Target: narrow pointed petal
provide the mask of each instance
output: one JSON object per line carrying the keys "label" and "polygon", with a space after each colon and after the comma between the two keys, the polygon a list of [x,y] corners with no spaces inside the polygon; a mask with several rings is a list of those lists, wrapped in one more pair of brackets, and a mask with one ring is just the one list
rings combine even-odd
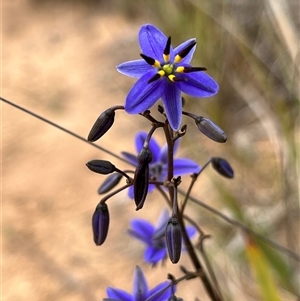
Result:
{"label": "narrow pointed petal", "polygon": [[[191,42],[197,40],[194,38],[192,38],[179,45],[179,46],[174,49],[174,53],[175,55],[182,51],[187,45],[191,43]],[[181,63],[184,63],[189,64],[193,57],[193,55],[196,49],[196,45],[195,45],[186,56],[182,59]]]}
{"label": "narrow pointed petal", "polygon": [[162,61],[163,58],[162,55],[167,42],[167,38],[159,29],[154,26],[150,24],[146,24],[141,27],[139,34],[139,42],[142,53],[159,61]]}
{"label": "narrow pointed petal", "polygon": [[109,175],[101,185],[98,190],[98,194],[103,194],[108,192],[116,186],[120,181],[123,176],[122,174],[118,173],[114,173],[110,175]]}
{"label": "narrow pointed petal", "polygon": [[122,74],[127,76],[140,78],[143,74],[147,73],[148,71],[152,69],[153,68],[142,59],[141,59],[139,60],[128,61],[121,64],[116,67],[119,73],[120,72]]}
{"label": "narrow pointed petal", "polygon": [[186,231],[188,235],[189,238],[192,238],[197,232],[196,228],[192,226],[186,226]]}
{"label": "narrow pointed petal", "polygon": [[[158,160],[163,163],[166,164],[167,164],[168,160],[168,148],[166,143],[161,149],[160,151],[159,158]],[[174,144],[173,149],[173,153],[175,156],[178,150],[178,148],[180,144],[180,139],[177,139]]]}
{"label": "narrow pointed petal", "polygon": [[167,209],[163,209],[165,210],[162,210],[155,228],[156,228],[155,232],[159,231],[162,227],[165,228],[167,224],[170,217],[170,215]]}
{"label": "narrow pointed petal", "polygon": [[133,185],[129,187],[128,192],[128,196],[130,199],[134,199],[134,189]]}
{"label": "narrow pointed petal", "polygon": [[158,249],[151,247],[150,247],[146,249],[144,255],[144,260],[149,263],[154,264],[159,263],[157,262],[161,261],[166,258],[167,254],[167,252],[166,248]]}
{"label": "narrow pointed petal", "polygon": [[148,289],[148,287],[146,279],[143,273],[143,272],[139,266],[136,266],[134,276],[133,295],[133,301],[140,301],[145,300],[147,295]]}
{"label": "narrow pointed petal", "polygon": [[131,230],[130,228],[129,234],[142,241],[148,244],[150,243],[154,232],[155,231],[153,225],[147,221],[140,219],[133,219],[130,224],[131,226]]}
{"label": "narrow pointed petal", "polygon": [[120,289],[116,289],[111,287],[108,287],[106,291],[108,297],[113,299],[125,301],[132,301],[132,298],[130,294],[125,291]]}
{"label": "narrow pointed petal", "polygon": [[177,84],[172,83],[168,81],[166,84],[166,87],[162,96],[162,99],[165,111],[171,127],[174,131],[178,130],[180,126],[182,118],[182,108],[181,95],[180,91],[177,86]]}
{"label": "narrow pointed petal", "polygon": [[[158,160],[158,156],[160,151],[160,148],[158,144],[154,138],[152,137],[149,142],[149,147],[152,153],[153,159],[152,158],[152,163],[156,162]],[[135,139],[135,144],[137,153],[141,153],[139,152],[143,149],[144,141],[145,141],[148,134],[145,132],[138,132]]]}
{"label": "narrow pointed petal", "polygon": [[200,166],[195,162],[189,159],[179,158],[175,158],[174,161],[174,176],[178,176],[186,174],[190,174],[197,173],[200,171]]}
{"label": "narrow pointed petal", "polygon": [[130,163],[135,166],[138,164],[138,160],[136,155],[131,154],[127,152],[121,152],[122,156]]}
{"label": "narrow pointed petal", "polygon": [[194,73],[190,73],[180,74],[178,77],[184,80],[177,83],[177,84],[180,89],[180,90],[189,95],[195,97],[207,97],[215,95],[218,91],[219,88],[218,85],[210,76],[203,72],[192,72]]}
{"label": "narrow pointed petal", "polygon": [[128,94],[126,100],[125,105],[125,109],[127,113],[132,114],[137,114],[141,113],[145,111],[155,104],[162,95],[165,89],[165,81],[162,79],[156,81],[152,83],[148,84],[148,81],[153,77],[156,72],[154,70],[148,72],[139,79],[131,89]]}
{"label": "narrow pointed petal", "polygon": [[[148,301],[161,301],[165,300],[172,295],[172,291],[171,286],[169,281],[167,281],[165,282],[160,284],[156,286],[156,287],[149,291],[148,295],[149,297],[145,300]],[[176,291],[176,287],[174,287],[174,292]],[[151,297],[152,296],[154,297]]]}

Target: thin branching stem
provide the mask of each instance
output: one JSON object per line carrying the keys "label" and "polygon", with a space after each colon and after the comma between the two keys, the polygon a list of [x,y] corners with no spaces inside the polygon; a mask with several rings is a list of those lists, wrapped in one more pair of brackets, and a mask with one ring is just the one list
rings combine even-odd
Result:
{"label": "thin branching stem", "polygon": [[0,100],[24,112],[58,129],[82,141],[89,144],[94,147],[118,159],[129,164],[132,164],[127,161],[127,160],[116,154],[103,147],[100,146],[92,142],[87,141],[87,139],[63,127],[53,122],[48,119],[41,116],[27,109],[8,100],[0,96]]}
{"label": "thin branching stem", "polygon": [[114,191],[107,195],[103,198],[101,199],[100,203],[103,204],[110,198],[115,195],[122,191],[123,190],[133,185],[133,183],[129,183],[125,185]]}
{"label": "thin branching stem", "polygon": [[[205,209],[216,215],[230,224],[238,228],[244,232],[249,233],[278,251],[288,256],[296,261],[300,262],[300,255],[288,249],[283,246],[278,244],[264,236],[256,232],[248,227],[237,221],[233,219],[228,217],[217,210],[211,207],[197,199],[189,195],[189,199]],[[122,157],[94,143],[88,141],[83,137],[55,123],[35,113],[0,96],[1,101],[22,111],[58,129],[98,149],[128,164],[134,165]],[[184,195],[187,193],[179,188],[178,187],[178,192]]]}
{"label": "thin branching stem", "polygon": [[192,175],[191,176],[192,179],[187,191],[184,197],[184,199],[182,203],[181,211],[184,212],[185,207],[189,198],[190,194],[195,183],[199,176],[207,166],[211,163],[211,159],[209,159],[204,165],[199,172]]}
{"label": "thin branching stem", "polygon": [[[300,262],[300,255],[295,253],[281,245],[280,245],[269,239],[263,235],[258,233],[250,228],[239,222],[223,214],[219,211],[213,208],[201,201],[195,198],[190,195],[189,197],[190,201],[191,201],[202,207],[207,210],[216,215],[230,224],[238,228],[244,232],[252,235],[258,239],[264,242],[280,252],[299,262]],[[182,190],[178,189],[178,192],[184,195],[187,193]]]}

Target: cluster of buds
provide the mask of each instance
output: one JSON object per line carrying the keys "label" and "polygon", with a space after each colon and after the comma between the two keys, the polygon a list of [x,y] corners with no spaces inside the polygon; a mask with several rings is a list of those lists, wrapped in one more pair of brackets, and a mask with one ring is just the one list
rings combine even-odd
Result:
{"label": "cluster of buds", "polygon": [[[199,233],[203,233],[195,222],[183,213],[195,180],[209,164],[221,175],[227,178],[233,178],[234,173],[230,165],[225,159],[217,157],[210,158],[202,167],[192,160],[174,157],[179,141],[187,133],[187,125],[181,126],[182,115],[192,118],[200,132],[215,142],[222,143],[227,142],[227,137],[224,131],[209,118],[197,115],[182,110],[184,102],[181,92],[191,96],[200,98],[213,96],[218,92],[219,86],[206,72],[206,67],[192,67],[190,63],[196,47],[196,39],[191,38],[174,49],[171,44],[171,37],[167,37],[157,28],[150,24],[142,25],[139,33],[140,55],[142,59],[126,62],[117,66],[117,70],[124,75],[138,78],[126,97],[125,105],[114,106],[104,111],[96,120],[88,136],[88,141],[92,143],[97,141],[113,126],[116,110],[124,110],[130,114],[139,114],[149,120],[152,127],[148,133],[141,132],[137,134],[136,139],[137,156],[124,152],[119,158],[134,166],[134,170],[121,170],[109,161],[103,160],[91,160],[86,165],[91,171],[108,176],[98,190],[98,194],[105,194],[97,206],[92,219],[94,241],[97,246],[102,245],[107,237],[109,226],[109,214],[107,200],[121,191],[128,188],[128,195],[135,200],[136,210],[143,209],[148,193],[156,188],[166,200],[172,211],[166,222],[155,231],[148,225],[147,239],[138,226],[143,222],[137,222],[129,234],[149,244],[149,250],[152,255],[156,254],[157,248],[166,247],[171,263],[177,263],[180,259],[182,248],[182,240],[186,244],[190,257],[197,261],[185,222],[191,223]],[[141,269],[137,267],[136,271],[137,279],[135,291],[138,295],[133,296],[134,300],[151,299],[145,289],[145,283]],[[190,187],[182,203],[178,204],[178,187],[184,174],[192,175]],[[163,128],[167,145],[161,148],[152,137],[157,128]],[[155,294],[161,294],[162,299],[158,298],[154,300],[182,301],[182,299],[175,296],[173,286],[169,295],[164,295],[164,290],[170,288],[169,284]],[[130,299],[127,294],[117,289],[108,289],[109,300]],[[151,115],[150,109],[160,98],[164,106],[158,106],[158,112],[164,117],[160,122]],[[205,272],[201,271],[204,284],[209,292],[213,291]],[[126,184],[116,190],[115,188],[124,176],[126,180]],[[156,261],[151,257],[151,263]],[[160,241],[163,236],[165,241]],[[200,263],[195,266],[201,267]],[[133,177],[128,175],[132,173]]]}
{"label": "cluster of buds", "polygon": [[[173,165],[172,176],[178,176],[178,178],[172,178],[171,181],[167,181],[168,169],[168,145],[160,148],[154,139],[151,137],[156,128],[161,127],[167,128],[166,123],[156,121],[151,115],[149,110],[143,116],[151,121],[152,125],[155,124],[148,134],[141,132],[136,135],[137,155],[130,154],[126,152],[122,153],[127,162],[135,166],[135,170],[129,171],[122,171],[109,161],[103,160],[91,160],[86,165],[91,171],[108,176],[98,190],[98,194],[107,194],[96,207],[92,220],[92,225],[94,237],[94,241],[97,246],[102,245],[107,237],[109,225],[109,214],[108,207],[106,203],[108,199],[124,189],[129,188],[136,206],[136,210],[142,209],[149,191],[158,186],[165,186],[173,191],[170,200],[170,205],[172,208],[172,214],[165,226],[164,233],[166,245],[169,257],[172,263],[177,263],[180,259],[182,247],[182,230],[183,224],[179,222],[178,213],[182,214],[177,203],[177,186],[180,185],[181,179],[180,174],[185,173],[193,174],[197,177],[209,163],[221,175],[228,178],[233,178],[234,173],[229,163],[224,158],[213,157],[201,168],[198,164],[191,160],[183,158],[172,158]],[[98,117],[91,130],[88,136],[88,141],[95,142],[105,134],[112,126],[115,118],[115,110],[125,108],[121,106],[115,106],[106,110]],[[214,141],[222,143],[226,141],[226,134],[213,122],[209,119],[186,112],[182,112],[193,119],[201,132]],[[172,153],[174,154],[178,147],[178,141],[186,132],[186,126],[183,126],[181,131],[175,132],[169,131],[173,136]],[[126,184],[115,191],[111,192],[120,182],[124,176],[126,179]],[[158,111],[165,116],[163,108],[159,106]],[[130,171],[134,177],[129,177]]]}

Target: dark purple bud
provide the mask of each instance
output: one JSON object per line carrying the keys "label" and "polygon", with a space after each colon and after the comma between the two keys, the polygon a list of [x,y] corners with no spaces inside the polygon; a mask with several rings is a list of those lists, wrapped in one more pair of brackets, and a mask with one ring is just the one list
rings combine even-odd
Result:
{"label": "dark purple bud", "polygon": [[91,160],[85,165],[92,171],[104,175],[109,174],[115,171],[116,169],[114,165],[110,162],[105,160]]}
{"label": "dark purple bud", "polygon": [[211,159],[211,163],[213,168],[221,175],[227,178],[233,178],[234,176],[234,172],[230,165],[226,160],[222,158],[215,157]]}
{"label": "dark purple bud", "polygon": [[158,111],[161,115],[162,114],[164,113],[164,109],[163,106],[159,105],[158,106]]}
{"label": "dark purple bud", "polygon": [[91,142],[94,142],[103,136],[110,128],[113,124],[114,123],[115,111],[112,109],[110,108],[105,111],[98,117],[91,130],[88,136],[88,138],[87,140]]}
{"label": "dark purple bud", "polygon": [[168,222],[165,233],[166,237],[167,246],[169,257],[172,263],[176,263],[179,261],[181,253],[182,239],[182,234],[180,226],[176,217],[171,217]]}
{"label": "dark purple bud", "polygon": [[136,169],[135,172],[133,186],[134,184],[134,198],[136,206],[136,210],[138,210],[142,208],[144,204],[148,191],[149,169],[149,164],[152,160],[152,153],[149,148],[143,148],[138,156],[138,164]]}
{"label": "dark purple bud", "polygon": [[175,296],[176,295],[171,295],[173,296],[169,297],[168,301],[183,301],[183,299]]}
{"label": "dark purple bud", "polygon": [[224,131],[211,120],[209,118],[205,118],[205,117],[200,116],[195,119],[196,126],[197,125],[199,130],[205,135],[209,138],[217,142],[222,143],[226,142],[227,141],[227,137]]}
{"label": "dark purple bud", "polygon": [[104,243],[105,240],[107,236],[109,227],[109,213],[107,205],[105,203],[103,204],[99,203],[96,208],[92,218],[92,225],[94,241],[97,246],[99,246]]}
{"label": "dark purple bud", "polygon": [[120,181],[122,177],[122,174],[118,173],[114,173],[110,175],[109,175],[99,188],[98,190],[98,194],[103,194],[108,192],[116,186]]}

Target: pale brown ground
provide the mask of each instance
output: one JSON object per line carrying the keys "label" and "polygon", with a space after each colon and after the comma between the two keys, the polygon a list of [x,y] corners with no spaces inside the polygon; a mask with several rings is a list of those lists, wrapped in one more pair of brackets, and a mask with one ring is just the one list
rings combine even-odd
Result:
{"label": "pale brown ground", "polygon": [[[129,239],[126,230],[132,217],[140,217],[155,221],[164,204],[157,194],[152,194],[142,211],[136,212],[125,191],[109,201],[111,222],[109,234],[104,246],[96,247],[92,239],[91,217],[100,198],[97,194],[97,189],[104,177],[91,172],[84,166],[87,161],[98,158],[110,160],[120,168],[129,168],[126,164],[6,104],[2,104],[2,299],[6,301],[41,300],[103,300],[106,286],[115,286],[131,292],[133,271],[136,263],[142,267],[151,286],[165,280],[168,272],[181,276],[178,267],[166,262],[165,266],[154,270],[142,262],[142,245]],[[135,80],[119,75],[114,67],[121,62],[137,58],[138,52],[137,33],[142,23],[154,23],[155,11],[149,11],[147,16],[142,15],[138,18],[126,18],[124,12],[105,6],[79,5],[79,1],[64,1],[64,5],[58,5],[59,1],[50,1],[46,6],[34,4],[25,0],[2,1],[2,91],[1,95],[85,137],[99,114],[108,107],[115,104],[123,104],[127,92]],[[217,178],[210,168],[193,191],[202,200],[221,210],[219,196],[212,187],[221,183],[220,187],[229,187],[230,191],[237,190],[242,204],[249,195],[262,203],[270,198],[276,200],[277,183],[274,174],[274,152],[268,140],[252,137],[247,122],[239,126],[230,140],[245,158],[246,165],[240,165],[230,157],[239,176],[232,182]],[[133,140],[136,130],[149,129],[149,124],[139,116],[129,116],[118,110],[115,124],[109,133],[98,143],[111,151],[118,153],[123,150],[134,152]],[[239,262],[225,257],[213,257],[220,281],[227,282],[235,298],[241,293],[249,296],[249,300],[257,300],[253,291],[253,283],[239,269]],[[201,157],[201,165],[207,160],[201,154],[229,154],[230,144],[215,147],[214,143],[191,130],[180,153],[194,159]],[[232,229],[222,222],[218,224],[209,216],[202,214],[201,226],[214,237],[206,245],[215,247],[213,255],[221,253],[214,244],[216,232],[222,227],[227,236],[220,238],[229,255],[242,245],[242,238],[233,235]],[[202,301],[208,300],[199,281],[191,281],[186,285],[179,285],[179,296],[192,301],[197,297]],[[257,169],[262,169],[261,178],[248,172],[253,166],[252,153]],[[183,255],[180,263],[190,267],[187,257]],[[198,212],[191,205],[192,213],[198,220]],[[157,139],[161,141],[162,136],[156,135]],[[194,110],[197,103],[190,105]]]}
{"label": "pale brown ground", "polygon": [[[98,201],[97,188],[104,178],[87,170],[84,163],[95,158],[109,159],[122,168],[127,166],[86,144],[6,104],[2,104],[2,251],[2,298],[7,301],[38,300],[103,300],[106,286],[115,286],[131,291],[134,265],[138,264],[144,269],[151,286],[165,280],[168,272],[178,273],[178,269],[168,262],[166,267],[152,271],[150,267],[142,263],[142,245],[130,240],[126,234],[130,217],[146,217],[154,221],[165,203],[154,201],[141,212],[136,212],[125,191],[110,201],[111,225],[108,239],[103,246],[97,248],[93,243],[91,229],[91,216]],[[69,2],[62,6],[52,4],[38,9],[24,0],[12,1],[3,1],[3,20],[2,39],[3,45],[2,96],[7,98],[85,137],[100,112],[114,104],[123,104],[126,93],[134,81],[116,73],[115,66],[120,62],[135,58],[139,51],[136,37],[141,22],[129,22],[121,14],[89,10]],[[126,148],[133,152],[134,131],[147,128],[148,124],[139,117],[129,118],[125,113],[117,112],[117,118],[112,131],[101,140],[100,144],[117,153]],[[198,282],[188,286],[186,296],[194,297],[202,291]]]}

